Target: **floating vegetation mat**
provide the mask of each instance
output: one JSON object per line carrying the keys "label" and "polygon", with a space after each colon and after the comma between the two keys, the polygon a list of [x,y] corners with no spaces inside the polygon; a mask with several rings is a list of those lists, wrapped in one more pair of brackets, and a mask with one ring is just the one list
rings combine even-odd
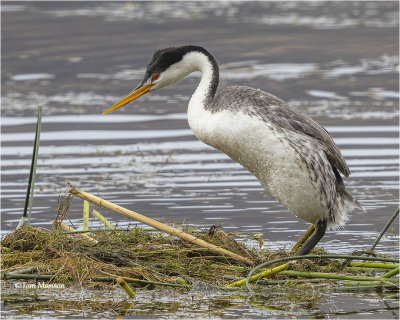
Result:
{"label": "floating vegetation mat", "polygon": [[[244,277],[250,269],[230,259],[172,236],[137,227],[126,230],[95,230],[89,236],[99,242],[95,243],[78,236],[80,233],[73,234],[65,233],[60,229],[54,228],[50,231],[28,226],[23,226],[2,239],[2,253],[1,266],[6,279],[31,279],[51,280],[55,282],[71,281],[77,285],[91,286],[112,281],[119,277],[133,278],[139,280],[137,284],[146,286],[159,283],[175,285],[179,287],[188,286],[194,280],[202,281],[214,286],[220,287],[231,283],[232,279]],[[186,232],[195,234],[199,238],[238,254],[249,255],[262,261],[266,261],[274,258],[288,256],[284,251],[274,252],[247,250],[243,245],[221,230],[216,230],[210,233],[206,232],[196,232],[186,227]],[[317,271],[313,264],[309,261],[303,261],[301,270]],[[27,269],[30,273],[12,273],[15,271]]]}
{"label": "floating vegetation mat", "polygon": [[[208,250],[186,242],[172,236],[136,227],[128,230],[94,230],[90,235],[97,243],[78,237],[79,233],[70,234],[56,228],[51,231],[27,226],[23,226],[5,237],[2,241],[2,256],[1,263],[3,279],[31,279],[63,283],[68,282],[77,286],[98,287],[115,283],[120,276],[131,285],[152,288],[157,285],[170,286],[184,289],[200,282],[216,288],[239,287],[233,285],[236,280],[245,279],[252,268],[241,264],[224,256],[220,256]],[[394,277],[398,271],[398,266],[392,263],[368,263],[352,262],[348,265],[341,260],[322,258],[295,260],[278,273],[258,279],[257,287],[284,286],[292,287],[299,284],[303,286],[343,287],[344,281],[360,288],[366,285],[377,287],[384,287],[398,288],[398,278],[381,278],[382,282],[375,280],[377,274],[384,275],[392,271]],[[282,250],[274,252],[266,250],[247,250],[243,245],[221,230],[217,230],[211,233],[186,230],[209,242],[238,254],[251,255],[257,264],[277,259],[290,258],[289,253]],[[323,250],[314,250],[318,256],[324,255]]]}
{"label": "floating vegetation mat", "polygon": [[[135,294],[130,287],[145,287],[149,289],[158,286],[169,286],[181,290],[191,289],[199,284],[217,289],[254,291],[261,293],[265,290],[308,287],[343,290],[387,288],[397,290],[400,281],[395,277],[399,272],[398,260],[381,256],[374,251],[361,253],[357,256],[330,255],[319,249],[314,251],[308,256],[293,257],[292,253],[281,250],[275,252],[246,247],[235,239],[234,234],[228,234],[214,226],[209,230],[196,230],[186,225],[168,227],[196,240],[192,242],[183,240],[179,236],[137,227],[121,230],[114,229],[94,230],[79,232],[64,224],[71,199],[71,194],[59,200],[59,211],[52,230],[37,228],[25,225],[4,237],[1,242],[2,257],[1,264],[3,280],[18,279],[47,281],[53,283],[68,283],[79,287],[98,288],[119,284],[133,298]],[[210,248],[197,245],[197,240],[207,244]],[[113,211],[120,212],[122,207],[116,206]]]}

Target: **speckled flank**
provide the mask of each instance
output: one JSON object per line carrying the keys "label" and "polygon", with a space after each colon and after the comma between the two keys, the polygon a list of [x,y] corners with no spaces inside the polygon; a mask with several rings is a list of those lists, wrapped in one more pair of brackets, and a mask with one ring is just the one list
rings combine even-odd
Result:
{"label": "speckled flank", "polygon": [[[316,195],[328,212],[328,228],[343,226],[349,218],[349,214],[358,204],[347,191],[338,170],[348,178],[350,171],[339,149],[327,131],[308,116],[295,109],[274,95],[248,87],[235,86],[226,88],[217,96],[213,104],[207,107],[213,113],[229,110],[235,113],[240,111],[255,119],[259,119],[263,124],[271,129],[271,134],[274,134],[282,145],[287,144],[296,152],[296,160],[302,167],[297,170],[306,170],[311,185],[317,190]],[[298,210],[294,206],[289,207],[283,198],[279,201],[288,207],[294,214],[299,215]],[[268,143],[269,137],[259,137],[263,143]]]}
{"label": "speckled flank", "polygon": [[350,175],[350,171],[339,149],[327,131],[308,116],[290,106],[282,100],[271,94],[253,88],[240,86],[234,86],[223,89],[216,98],[212,105],[205,108],[216,112],[225,109],[236,111],[240,110],[247,114],[258,118],[274,126],[276,130],[296,132],[300,134],[305,135],[317,140],[321,143],[321,147],[326,154],[330,162],[347,177]]}

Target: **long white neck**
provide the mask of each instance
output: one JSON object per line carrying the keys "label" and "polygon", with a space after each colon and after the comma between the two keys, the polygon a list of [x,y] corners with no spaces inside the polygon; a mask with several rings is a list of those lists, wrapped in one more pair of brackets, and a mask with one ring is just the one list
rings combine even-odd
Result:
{"label": "long white neck", "polygon": [[202,75],[200,82],[194,93],[191,98],[189,104],[189,109],[195,106],[198,107],[206,108],[211,105],[215,95],[218,84],[219,78],[219,73],[218,66],[215,60],[208,52],[204,53],[202,52],[194,51],[185,55],[181,62],[185,67],[187,74],[196,71],[200,71]]}
{"label": "long white neck", "polygon": [[184,56],[183,60],[184,64],[192,67],[194,71],[200,71],[202,74],[200,82],[189,102],[187,113],[188,115],[188,123],[195,135],[204,142],[210,144],[208,140],[209,129],[207,123],[210,115],[213,112],[212,105],[218,84],[219,78],[219,73],[218,66],[215,60],[211,55],[198,52],[192,52]]}

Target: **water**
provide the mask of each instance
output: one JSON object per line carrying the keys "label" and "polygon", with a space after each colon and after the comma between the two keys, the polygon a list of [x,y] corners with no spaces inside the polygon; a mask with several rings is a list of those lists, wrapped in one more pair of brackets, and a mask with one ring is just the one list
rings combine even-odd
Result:
{"label": "water", "polygon": [[[255,178],[223,154],[198,141],[187,125],[186,106],[201,74],[195,73],[180,83],[142,97],[134,103],[105,116],[100,113],[131,91],[142,78],[146,66],[155,49],[174,45],[201,44],[215,55],[221,69],[220,86],[246,85],[269,91],[310,115],[327,128],[339,146],[352,172],[345,186],[367,208],[368,214],[355,213],[345,229],[328,232],[320,243],[328,252],[343,253],[368,249],[399,203],[398,120],[398,4],[394,2],[190,2],[186,4],[170,2],[126,2],[22,3],[2,2],[2,100],[1,233],[5,234],[16,228],[23,210],[33,144],[37,105],[43,105],[44,113],[31,225],[49,228],[56,215],[57,199],[66,189],[65,178],[75,186],[156,219],[168,219],[204,228],[220,223],[224,230],[241,233],[263,233],[264,245],[271,249],[290,248],[307,226],[264,192]],[[370,304],[372,300],[352,295],[349,303],[341,302],[343,317],[353,310],[358,317],[392,317],[392,312],[379,305],[373,311],[356,305]],[[398,223],[383,238],[377,249],[381,253],[398,256]],[[80,227],[82,203],[76,198],[69,211],[69,218]],[[123,227],[130,222],[112,213],[102,212],[109,220]],[[260,308],[246,306],[241,316],[261,317]],[[332,296],[332,305],[340,300],[338,296]],[[91,221],[91,227],[97,227],[98,223]],[[221,317],[231,315],[227,310]],[[174,316],[171,310],[165,313]]]}

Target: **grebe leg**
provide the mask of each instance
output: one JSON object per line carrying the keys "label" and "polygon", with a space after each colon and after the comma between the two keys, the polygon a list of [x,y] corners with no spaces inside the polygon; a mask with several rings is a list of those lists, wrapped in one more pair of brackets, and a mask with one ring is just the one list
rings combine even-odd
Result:
{"label": "grebe leg", "polygon": [[[296,255],[307,255],[318,243],[324,235],[327,227],[327,221],[323,220],[319,222],[318,222],[315,227],[314,225],[315,231],[312,235],[313,236],[308,236],[307,240],[305,240],[304,244],[297,250]],[[308,233],[311,228],[311,227],[305,232]]]}

